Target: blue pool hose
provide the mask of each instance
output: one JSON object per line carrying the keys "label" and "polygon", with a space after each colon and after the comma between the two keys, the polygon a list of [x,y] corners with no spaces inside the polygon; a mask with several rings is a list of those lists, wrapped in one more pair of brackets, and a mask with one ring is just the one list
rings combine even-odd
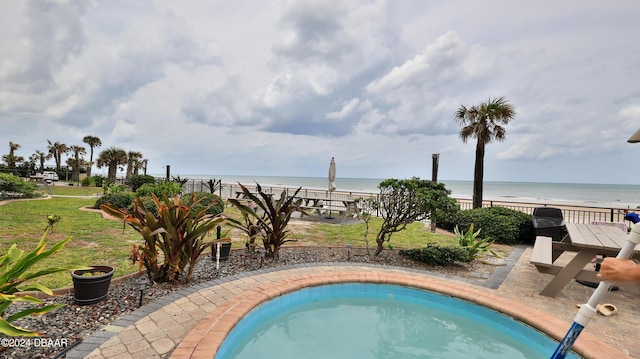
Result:
{"label": "blue pool hose", "polygon": [[[604,297],[613,283],[608,281],[601,281],[596,289],[586,304],[581,306],[575,318],[573,323],[551,357],[551,359],[564,359],[567,353],[573,345],[583,329],[596,314],[596,308],[598,304]],[[615,258],[627,259],[632,257],[636,245],[640,243],[640,222],[633,226],[627,242]]]}

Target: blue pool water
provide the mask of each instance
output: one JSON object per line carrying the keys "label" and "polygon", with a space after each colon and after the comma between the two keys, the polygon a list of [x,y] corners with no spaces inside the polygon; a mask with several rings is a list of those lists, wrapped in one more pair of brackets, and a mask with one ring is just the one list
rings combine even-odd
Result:
{"label": "blue pool water", "polygon": [[[396,285],[368,284],[357,284],[328,285],[301,290],[274,299],[254,309],[235,327],[222,344],[216,356],[217,359],[238,358],[416,358],[490,358],[494,359],[537,358],[548,358],[555,350],[558,343],[532,328],[509,317],[484,307],[440,294]],[[571,353],[566,358],[579,358]]]}

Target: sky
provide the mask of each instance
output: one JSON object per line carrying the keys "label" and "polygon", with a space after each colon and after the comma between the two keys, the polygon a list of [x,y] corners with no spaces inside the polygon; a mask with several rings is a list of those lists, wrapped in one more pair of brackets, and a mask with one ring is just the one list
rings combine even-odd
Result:
{"label": "sky", "polygon": [[[634,0],[599,1],[421,0],[371,1],[346,0],[292,1],[287,0],[181,1],[148,0],[48,1],[0,1],[0,155],[9,154],[9,141],[21,145],[15,154],[27,158],[37,151],[47,152],[47,141],[86,146],[81,140],[88,135],[99,137],[103,145],[94,154],[111,147],[141,152],[148,161],[148,174],[164,174],[168,164],[172,174],[284,176],[326,177],[331,157],[335,157],[338,178],[431,178],[432,154],[439,154],[438,180],[473,180],[476,140],[462,142],[454,113],[461,106],[469,107],[503,95],[515,109],[517,115],[507,124],[505,141],[487,144],[483,180],[494,181],[640,184],[640,169],[634,165],[640,146],[626,141],[640,126],[640,3]],[[106,169],[93,169],[94,174],[106,173]]]}

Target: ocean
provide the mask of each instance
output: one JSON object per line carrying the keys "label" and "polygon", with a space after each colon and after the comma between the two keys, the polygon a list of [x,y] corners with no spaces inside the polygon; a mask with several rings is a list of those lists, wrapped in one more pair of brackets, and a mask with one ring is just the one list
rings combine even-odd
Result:
{"label": "ocean", "polygon": [[[573,205],[595,207],[629,209],[636,209],[640,204],[640,185],[602,184],[550,183],[484,181],[483,200],[544,204]],[[193,180],[218,178],[224,183],[232,183],[252,184],[256,182],[265,187],[281,187],[296,188],[300,186],[307,189],[327,189],[328,181],[326,177],[292,177],[270,176],[239,176],[217,175],[180,175],[181,178],[186,178]],[[338,191],[376,193],[378,184],[384,179],[366,178],[343,178],[337,177],[335,183]],[[452,197],[464,199],[472,199],[473,181],[441,180],[452,193]]]}

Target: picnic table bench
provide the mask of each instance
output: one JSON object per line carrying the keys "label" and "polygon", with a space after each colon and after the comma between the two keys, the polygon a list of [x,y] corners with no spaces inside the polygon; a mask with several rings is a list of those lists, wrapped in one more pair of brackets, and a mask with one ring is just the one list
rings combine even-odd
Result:
{"label": "picnic table bench", "polygon": [[[616,256],[621,249],[627,242],[627,232],[613,226],[606,226],[591,224],[566,223],[567,235],[560,241],[554,241],[549,237],[537,236],[534,245],[530,259],[530,263],[541,273],[553,275],[553,277],[539,294],[554,297],[573,279],[597,283],[601,281],[594,270],[584,268],[598,256]],[[576,253],[566,264],[559,263],[558,258],[565,252]],[[634,254],[636,258],[640,255],[640,251],[637,246]]]}

